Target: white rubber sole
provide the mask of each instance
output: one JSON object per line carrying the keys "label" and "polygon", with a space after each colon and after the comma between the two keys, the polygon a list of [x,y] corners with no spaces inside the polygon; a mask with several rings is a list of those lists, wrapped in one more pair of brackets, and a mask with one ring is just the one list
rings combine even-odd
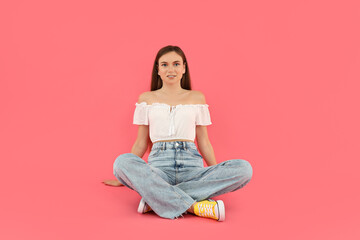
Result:
{"label": "white rubber sole", "polygon": [[218,210],[219,217],[218,221],[224,221],[225,219],[225,208],[224,204],[222,200],[217,200]]}
{"label": "white rubber sole", "polygon": [[145,202],[143,199],[144,198],[142,198],[139,204],[138,209],[137,211],[139,211],[137,212],[142,214],[143,212],[144,214]]}

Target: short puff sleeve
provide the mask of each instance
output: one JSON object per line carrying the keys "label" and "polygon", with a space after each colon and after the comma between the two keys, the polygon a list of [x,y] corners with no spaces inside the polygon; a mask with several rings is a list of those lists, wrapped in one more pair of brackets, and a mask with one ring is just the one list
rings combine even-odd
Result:
{"label": "short puff sleeve", "polygon": [[133,124],[140,125],[148,125],[148,106],[146,102],[142,102],[140,103],[135,103],[135,109],[133,119]]}
{"label": "short puff sleeve", "polygon": [[209,109],[208,110],[209,105],[205,104],[201,104],[203,105],[198,105],[197,111],[195,124],[198,125],[211,125],[212,123],[211,121]]}

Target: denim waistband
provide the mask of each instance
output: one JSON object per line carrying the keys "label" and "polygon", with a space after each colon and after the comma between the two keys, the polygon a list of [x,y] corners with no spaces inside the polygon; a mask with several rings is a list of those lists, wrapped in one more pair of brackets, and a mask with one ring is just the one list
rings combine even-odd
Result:
{"label": "denim waistband", "polygon": [[194,142],[186,141],[172,141],[168,142],[164,141],[159,141],[154,143],[151,150],[155,150],[161,148],[162,150],[179,148],[182,149],[190,148],[194,149],[198,149],[196,148],[196,144]]}

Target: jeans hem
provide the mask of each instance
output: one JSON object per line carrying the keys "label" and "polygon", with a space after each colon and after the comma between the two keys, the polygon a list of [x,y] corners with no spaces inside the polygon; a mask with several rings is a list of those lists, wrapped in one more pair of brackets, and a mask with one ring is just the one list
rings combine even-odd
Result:
{"label": "jeans hem", "polygon": [[175,220],[179,218],[180,217],[184,218],[183,216],[184,212],[185,214],[187,213],[187,209],[189,209],[196,201],[195,199],[188,207],[187,206],[185,210],[183,210],[176,212],[175,216],[170,218],[171,219]]}

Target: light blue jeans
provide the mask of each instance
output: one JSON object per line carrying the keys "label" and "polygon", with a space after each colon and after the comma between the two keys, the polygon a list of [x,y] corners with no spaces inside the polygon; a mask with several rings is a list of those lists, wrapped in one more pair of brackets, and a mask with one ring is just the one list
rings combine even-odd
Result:
{"label": "light blue jeans", "polygon": [[113,172],[116,178],[124,185],[138,193],[159,217],[172,219],[176,218],[186,211],[193,203],[239,189],[246,185],[250,180],[252,176],[252,167],[246,160],[238,159],[234,159],[225,161],[212,166],[203,167],[203,159],[194,142],[184,141],[174,141],[170,142],[155,142],[148,157],[148,163],[138,156],[131,153],[122,154],[117,157],[113,165]]}

